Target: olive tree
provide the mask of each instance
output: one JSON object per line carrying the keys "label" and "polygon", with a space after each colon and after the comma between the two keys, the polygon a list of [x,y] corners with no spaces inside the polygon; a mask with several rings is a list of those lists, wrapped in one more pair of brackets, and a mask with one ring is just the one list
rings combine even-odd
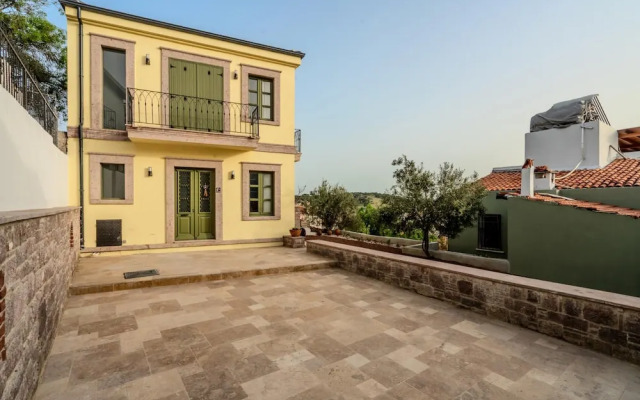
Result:
{"label": "olive tree", "polygon": [[327,180],[323,180],[321,185],[312,190],[308,196],[304,199],[304,204],[306,209],[306,213],[313,219],[317,220],[327,229],[332,229],[337,226],[342,228],[349,227],[349,225],[354,224],[358,204],[353,195],[340,185],[330,185]]}
{"label": "olive tree", "polygon": [[385,204],[398,217],[395,219],[396,229],[407,232],[414,230],[421,230],[423,234],[423,250],[428,257],[429,234],[435,232],[448,238],[455,238],[463,229],[472,225],[480,212],[484,210],[482,201],[485,194],[485,190],[478,180],[477,173],[465,177],[464,170],[456,168],[450,163],[444,162],[436,173],[424,169],[423,165],[409,159],[404,155],[392,161],[392,165],[397,167],[393,174],[396,183],[391,190],[391,195],[386,199]]}

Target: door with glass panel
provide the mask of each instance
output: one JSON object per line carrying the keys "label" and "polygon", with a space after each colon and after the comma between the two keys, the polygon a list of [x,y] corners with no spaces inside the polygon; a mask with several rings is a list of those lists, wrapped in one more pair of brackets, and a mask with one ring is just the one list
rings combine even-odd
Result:
{"label": "door with glass panel", "polygon": [[214,196],[211,189],[215,186],[213,170],[202,170],[184,169],[178,168],[175,172],[176,200],[175,221],[175,240],[198,240],[211,239],[215,238],[214,225],[215,218],[214,209]]}
{"label": "door with glass panel", "polygon": [[103,48],[102,52],[103,72],[103,105],[103,129],[110,129],[125,130],[126,74],[126,58],[125,51],[121,50],[107,48]]}

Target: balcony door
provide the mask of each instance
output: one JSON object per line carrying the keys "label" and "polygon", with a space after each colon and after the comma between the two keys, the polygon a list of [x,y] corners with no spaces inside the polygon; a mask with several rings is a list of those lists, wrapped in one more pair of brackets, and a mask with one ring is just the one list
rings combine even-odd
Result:
{"label": "balcony door", "polygon": [[222,132],[224,127],[223,78],[223,68],[215,66],[170,58],[169,63],[169,90],[170,94],[169,111],[170,127],[178,129],[199,130],[214,132]]}
{"label": "balcony door", "polygon": [[214,213],[214,194],[211,189],[215,187],[214,171],[210,170],[197,170],[176,168],[175,175],[176,179],[175,186],[176,203],[175,218],[175,240],[202,240],[215,238],[214,229],[215,214]]}

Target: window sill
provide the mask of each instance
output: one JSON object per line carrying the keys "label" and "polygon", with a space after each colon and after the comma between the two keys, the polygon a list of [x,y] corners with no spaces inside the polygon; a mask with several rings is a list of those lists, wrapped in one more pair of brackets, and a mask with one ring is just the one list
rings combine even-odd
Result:
{"label": "window sill", "polygon": [[505,251],[501,250],[487,249],[479,248],[474,249],[477,251],[493,253],[500,254],[505,254]]}
{"label": "window sill", "polygon": [[90,199],[89,204],[104,205],[132,205],[133,203],[133,199]]}
{"label": "window sill", "polygon": [[274,220],[280,220],[280,217],[276,216],[250,216],[246,217],[243,217],[243,221],[255,221]]}

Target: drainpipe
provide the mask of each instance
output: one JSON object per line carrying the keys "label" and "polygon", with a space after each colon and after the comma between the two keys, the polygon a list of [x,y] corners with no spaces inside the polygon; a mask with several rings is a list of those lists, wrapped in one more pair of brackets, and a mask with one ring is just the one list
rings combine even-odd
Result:
{"label": "drainpipe", "polygon": [[81,17],[81,10],[80,6],[77,6],[77,17],[79,25],[79,108],[79,123],[78,127],[79,149],[79,184],[80,206],[80,248],[84,250],[84,168],[84,163],[83,156],[84,152],[83,145],[84,104],[83,103],[84,98],[83,93],[84,82],[83,65],[83,23]]}

